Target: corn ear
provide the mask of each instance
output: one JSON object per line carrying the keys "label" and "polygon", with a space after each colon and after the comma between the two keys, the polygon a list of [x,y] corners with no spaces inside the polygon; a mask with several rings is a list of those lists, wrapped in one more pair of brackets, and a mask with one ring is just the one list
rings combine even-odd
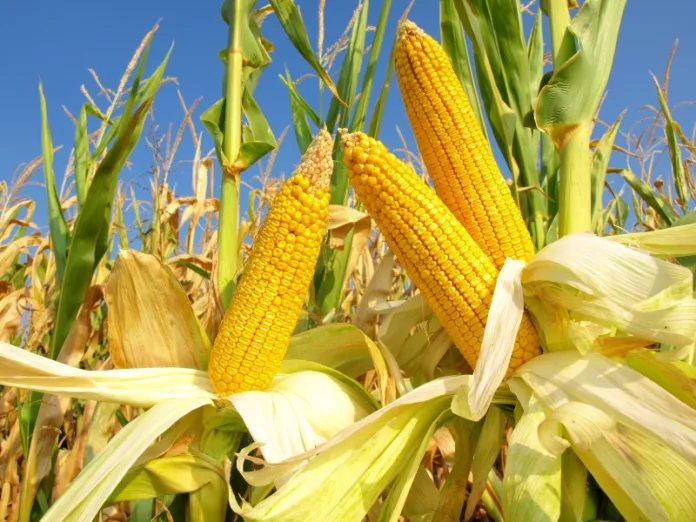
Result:
{"label": "corn ear", "polygon": [[212,350],[208,371],[214,390],[221,396],[248,390],[263,390],[269,386],[280,365],[302,308],[325,233],[330,195],[327,191],[332,168],[332,140],[328,132],[321,130],[303,156],[299,166],[291,178],[287,180],[274,200],[256,239],[251,256],[221,323]]}
{"label": "corn ear", "polygon": [[527,261],[534,256],[534,246],[519,209],[496,163],[490,146],[479,126],[476,116],[444,49],[432,38],[411,22],[404,22],[400,28],[395,54],[395,70],[406,111],[427,170],[433,181],[437,195],[452,212],[478,245],[492,260],[497,269],[501,269],[507,257]]}
{"label": "corn ear", "polygon": [[[492,261],[481,249],[454,215],[416,173],[387,150],[382,143],[362,133],[343,134],[341,142],[350,181],[356,193],[379,226],[389,246],[406,269],[409,275],[428,301],[434,312],[468,363],[474,368],[477,361],[498,272]],[[524,315],[507,374],[541,352],[537,334],[529,318]]]}

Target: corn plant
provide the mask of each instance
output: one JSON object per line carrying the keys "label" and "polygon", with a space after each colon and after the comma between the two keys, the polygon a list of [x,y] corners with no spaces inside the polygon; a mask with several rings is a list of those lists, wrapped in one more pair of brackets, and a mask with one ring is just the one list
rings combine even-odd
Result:
{"label": "corn plant", "polygon": [[[0,344],[0,381],[9,425],[0,509],[22,520],[85,520],[115,518],[206,521],[387,520],[469,520],[483,509],[492,520],[684,520],[696,510],[696,399],[691,386],[696,314],[692,271],[670,260],[696,255],[686,197],[691,183],[675,140],[690,150],[663,102],[661,108],[677,198],[652,196],[680,218],[666,220],[647,198],[634,204],[641,232],[621,234],[619,197],[603,209],[606,173],[620,122],[613,123],[599,140],[590,141],[625,2],[587,0],[572,19],[568,3],[549,0],[537,14],[528,43],[523,38],[523,8],[515,2],[440,1],[442,44],[402,17],[388,57],[388,72],[366,131],[367,108],[391,3],[383,2],[358,101],[354,103],[366,43],[368,2],[360,2],[343,38],[324,51],[321,1],[318,50],[314,53],[295,2],[276,0],[258,10],[252,0],[227,1],[221,6],[229,43],[221,55],[224,66],[223,97],[202,115],[220,167],[220,200],[213,198],[213,166],[182,97],[183,121],[170,148],[154,135],[148,141],[153,153],[149,216],[135,196],[115,180],[139,134],[164,68],[141,83],[142,62],[128,96],[122,85],[105,112],[90,103],[77,119],[72,207],[56,188],[45,107],[43,111],[43,161],[51,221],[47,238],[31,233],[31,203],[20,203],[8,186],[1,223],[14,240],[2,244],[3,292],[22,293],[31,273],[32,297],[40,306],[31,313],[28,336],[17,335],[11,317],[12,342]],[[253,97],[273,48],[259,32],[264,16],[277,16],[285,34],[319,79],[319,110],[314,110],[288,71],[283,78],[293,112],[293,131],[303,158],[290,179],[276,183],[270,173],[278,144]],[[421,154],[390,150],[377,139],[393,71]],[[174,193],[167,181],[181,136],[188,126],[194,142],[192,197]],[[250,166],[270,154],[260,188],[252,188],[247,219],[241,223],[239,191]],[[493,157],[487,126],[513,175],[509,190]],[[544,72],[542,16],[549,20],[552,68]],[[83,124],[89,114],[102,123],[94,135]],[[330,67],[345,52],[335,81]]]}
{"label": "corn plant", "polygon": [[[696,194],[690,168],[695,160],[694,137],[687,134],[671,114],[676,107],[668,105],[668,89],[671,64],[676,48],[675,44],[670,53],[661,82],[653,75],[658,105],[647,105],[642,110],[648,114],[640,119],[623,135],[626,144],[625,148],[616,148],[625,155],[625,167],[608,169],[608,174],[623,181],[628,191],[627,202],[623,196],[624,190],[618,191],[610,188],[611,198],[604,212],[604,220],[618,233],[634,230],[639,231],[667,229],[694,222]],[[676,261],[692,270],[696,268],[693,256],[676,256]],[[629,229],[629,217],[634,218],[633,226]],[[661,169],[666,174],[660,175]]]}
{"label": "corn plant", "polygon": [[[289,39],[319,79],[318,94],[319,110],[312,108],[288,70],[282,79],[287,88],[293,116],[293,128],[300,151],[304,152],[311,136],[310,122],[319,129],[325,128],[332,134],[339,128],[362,130],[366,124],[368,107],[373,87],[376,65],[382,50],[386,26],[391,7],[391,1],[382,2],[378,21],[363,72],[363,59],[365,55],[369,1],[360,2],[344,33],[339,40],[325,50],[323,39],[324,1],[319,4],[319,37],[316,54],[312,49],[307,31],[296,7],[292,1],[275,1],[271,2]],[[327,244],[318,259],[314,282],[317,321],[337,319],[345,315],[344,302],[352,274],[357,266],[368,240],[370,226],[363,213],[342,211],[342,216],[338,217],[342,227],[331,235],[341,246]],[[331,202],[335,209],[350,207],[348,178],[341,161],[340,147],[336,144],[334,157],[335,167],[331,182]],[[391,65],[369,122],[370,131],[374,136],[378,133],[390,80]],[[335,85],[328,72],[342,51],[343,58]],[[321,110],[325,88],[332,93],[325,116]],[[358,92],[358,78],[363,73],[362,85]]]}

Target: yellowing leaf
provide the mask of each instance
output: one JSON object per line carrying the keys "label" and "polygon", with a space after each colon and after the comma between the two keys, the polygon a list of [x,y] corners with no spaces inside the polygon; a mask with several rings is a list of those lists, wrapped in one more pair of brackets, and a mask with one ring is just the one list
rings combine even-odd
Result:
{"label": "yellowing leaf", "polygon": [[356,378],[373,369],[376,371],[383,403],[391,402],[395,394],[395,388],[402,379],[398,366],[389,352],[373,341],[362,331],[352,325],[343,323],[330,323],[293,336],[285,356],[285,361],[307,361],[317,363],[332,368],[349,377]]}
{"label": "yellowing leaf", "polygon": [[696,464],[696,411],[680,401],[646,377],[626,366],[599,355],[590,353],[585,356],[570,351],[542,355],[530,361],[519,369],[513,380],[520,378],[539,396],[546,406],[553,410],[568,402],[578,402],[592,406],[606,413],[613,419],[651,433],[662,440],[689,461]]}
{"label": "yellowing leaf", "polygon": [[696,367],[686,363],[661,361],[653,352],[645,350],[628,354],[626,358],[626,364],[654,382],[685,403],[696,410]]}
{"label": "yellowing leaf", "polygon": [[351,229],[355,228],[356,234],[364,234],[364,230],[370,231],[371,227],[371,219],[369,215],[365,213],[344,205],[329,205],[329,215],[327,224],[327,228],[330,232],[330,247],[342,250],[345,238]]}

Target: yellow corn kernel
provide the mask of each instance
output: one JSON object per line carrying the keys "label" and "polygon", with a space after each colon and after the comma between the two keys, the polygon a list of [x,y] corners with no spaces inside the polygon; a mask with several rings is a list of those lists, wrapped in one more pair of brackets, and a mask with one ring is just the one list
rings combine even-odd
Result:
{"label": "yellow corn kernel", "polygon": [[[215,392],[221,396],[248,390],[262,390],[268,388],[282,361],[303,305],[326,229],[330,196],[327,190],[333,168],[332,155],[332,139],[328,132],[321,130],[307,150],[293,176],[287,180],[274,200],[254,243],[251,255],[221,323],[212,350],[208,371]],[[304,239],[302,256],[291,257],[298,250],[295,243],[300,235]],[[306,229],[306,222],[318,225],[312,229]]]}
{"label": "yellow corn kernel", "polygon": [[534,246],[521,214],[497,165],[488,142],[483,134],[467,97],[444,49],[432,38],[410,21],[401,25],[395,52],[395,71],[408,118],[413,129],[418,147],[438,196],[466,228],[479,247],[490,257],[497,268],[501,269],[507,257],[528,261],[534,254]]}
{"label": "yellow corn kernel", "polygon": [[[414,171],[388,151],[382,143],[362,133],[343,134],[341,142],[350,182],[356,193],[378,225],[387,243],[425,298],[468,364],[473,368],[477,361],[492,296],[499,271],[454,215]],[[538,336],[529,318],[525,313],[518,335],[507,376],[518,367],[541,352]],[[373,182],[365,182],[360,174],[369,163],[371,167]],[[390,197],[386,200],[380,196],[386,193]]]}

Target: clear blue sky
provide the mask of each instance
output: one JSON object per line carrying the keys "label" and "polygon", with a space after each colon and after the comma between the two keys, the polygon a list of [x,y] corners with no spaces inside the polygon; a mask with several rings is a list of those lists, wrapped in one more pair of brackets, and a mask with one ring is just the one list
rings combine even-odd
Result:
{"label": "clear blue sky", "polygon": [[[18,165],[40,155],[40,117],[37,84],[43,80],[54,144],[65,145],[55,156],[54,167],[59,176],[64,171],[72,143],[74,127],[62,110],[63,104],[76,115],[83,101],[79,86],[85,84],[94,96],[98,92],[87,68],[95,69],[104,85],[115,87],[130,57],[143,35],[161,18],[150,54],[148,74],[159,61],[173,41],[175,46],[166,74],[178,78],[180,91],[189,104],[202,95],[203,99],[194,116],[197,126],[201,112],[220,97],[222,67],[216,54],[226,43],[226,27],[219,14],[221,2],[166,2],[161,0],[105,2],[33,0],[1,3],[0,15],[0,179],[9,180]],[[620,112],[627,108],[626,125],[638,119],[640,106],[657,103],[649,70],[661,77],[670,48],[677,37],[680,41],[672,72],[669,105],[695,98],[692,87],[695,77],[693,62],[696,40],[693,22],[696,18],[696,5],[692,2],[673,0],[660,3],[628,0],[601,118],[612,122]],[[262,33],[274,43],[273,63],[265,70],[256,98],[277,136],[291,123],[287,92],[277,76],[287,66],[294,79],[309,71],[272,15],[267,18]],[[400,147],[397,125],[413,143],[394,80],[380,136],[389,147]],[[183,116],[176,97],[176,86],[169,84],[162,87],[156,101],[156,119],[163,133],[171,121],[177,128]],[[326,46],[339,36],[358,1],[326,0]],[[416,0],[410,18],[430,33],[439,37],[439,13],[437,0]],[[151,163],[148,151],[139,146],[131,157],[133,167],[122,173],[122,178],[148,185],[147,171]],[[291,172],[299,157],[291,128],[274,167],[274,175]],[[315,48],[318,0],[298,0]],[[183,163],[169,180],[183,193],[190,192],[190,165]],[[23,193],[38,199],[36,223],[45,226],[45,197],[41,188],[29,187]],[[682,106],[673,113],[689,134],[695,118],[696,107]],[[393,0],[387,35],[391,36],[408,0]],[[186,134],[177,161],[192,158],[191,138]],[[316,108],[315,80],[309,80],[303,91]],[[381,2],[371,0],[369,23],[375,25]],[[385,51],[375,79],[381,84],[387,55]],[[663,159],[663,174],[668,174],[668,163]],[[620,165],[623,159],[616,156],[611,163]],[[206,135],[205,150],[212,145]],[[42,181],[40,172],[33,181]]]}

